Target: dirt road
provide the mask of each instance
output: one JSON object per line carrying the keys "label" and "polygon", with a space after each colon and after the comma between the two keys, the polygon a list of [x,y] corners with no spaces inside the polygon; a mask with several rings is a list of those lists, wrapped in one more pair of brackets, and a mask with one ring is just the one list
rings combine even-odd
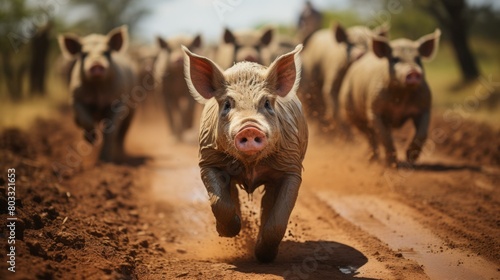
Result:
{"label": "dirt road", "polygon": [[[243,232],[234,239],[219,238],[215,230],[215,223],[197,165],[196,132],[188,135],[186,143],[177,143],[169,136],[162,114],[150,111],[139,113],[134,123],[126,146],[131,156],[128,165],[94,164],[95,151],[82,148],[79,132],[71,122],[68,111],[62,113],[65,120],[41,122],[31,132],[3,131],[0,140],[2,183],[5,187],[7,168],[16,168],[19,228],[16,232],[16,273],[7,272],[8,263],[2,261],[0,278],[12,279],[136,279],[364,279],[500,279],[500,169],[497,160],[499,145],[498,131],[490,130],[484,133],[484,126],[465,124],[459,132],[480,139],[470,145],[460,146],[461,137],[454,133],[426,151],[416,167],[391,170],[367,162],[367,147],[362,139],[346,142],[313,133],[304,165],[303,184],[277,259],[273,264],[257,264],[252,254],[258,221],[260,188],[252,196],[240,191],[243,214]],[[1,197],[1,217],[4,221],[6,199]],[[400,132],[397,143],[404,144],[405,134]],[[432,126],[442,125],[437,118]],[[6,237],[8,233],[4,227],[2,234]]]}

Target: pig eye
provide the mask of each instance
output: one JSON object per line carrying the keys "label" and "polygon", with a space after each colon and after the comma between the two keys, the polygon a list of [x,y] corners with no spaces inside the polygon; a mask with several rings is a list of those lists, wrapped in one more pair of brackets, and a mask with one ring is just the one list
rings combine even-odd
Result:
{"label": "pig eye", "polygon": [[272,113],[274,113],[274,111],[271,105],[271,102],[268,100],[266,100],[264,104],[265,109],[269,112]]}
{"label": "pig eye", "polygon": [[110,58],[111,54],[111,51],[107,50],[109,51],[104,51],[103,54],[105,56],[108,58]]}
{"label": "pig eye", "polygon": [[396,57],[392,57],[391,60],[390,60],[392,64],[396,64],[396,63],[400,62],[400,58]]}
{"label": "pig eye", "polygon": [[232,105],[230,101],[231,100],[226,100],[223,105],[222,115],[224,116],[228,114],[232,107]]}
{"label": "pig eye", "polygon": [[415,59],[415,63],[417,63],[419,65],[423,64],[422,63],[420,57],[416,57]]}
{"label": "pig eye", "polygon": [[85,59],[87,57],[88,53],[89,52],[82,52],[81,55],[82,59]]}

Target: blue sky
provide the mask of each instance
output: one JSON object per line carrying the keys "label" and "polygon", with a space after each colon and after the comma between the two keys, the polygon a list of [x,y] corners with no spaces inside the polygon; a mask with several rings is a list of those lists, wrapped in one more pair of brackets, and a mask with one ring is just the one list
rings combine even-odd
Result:
{"label": "blue sky", "polygon": [[[141,37],[148,38],[153,38],[155,35],[170,36],[181,34],[190,34],[201,33],[207,38],[212,41],[217,40],[221,35],[223,27],[227,26],[234,29],[249,28],[261,23],[288,24],[293,24],[295,23],[305,0],[187,0],[179,0],[161,1],[149,0],[148,4],[152,7],[153,13],[140,23]],[[327,8],[346,9],[350,5],[347,0],[334,1],[330,0],[317,0],[312,2],[319,8]]]}
{"label": "blue sky", "polygon": [[[220,38],[223,28],[227,26],[234,29],[245,28],[250,28],[262,23],[294,25],[300,12],[305,0],[165,0],[145,0],[145,5],[151,8],[152,14],[142,21],[139,28],[141,37],[148,40],[158,35],[166,37],[181,34],[191,34],[200,33],[210,41],[216,41]],[[353,6],[361,2],[345,0],[312,0],[313,5],[321,9],[329,9],[344,10],[352,8],[360,8]],[[500,8],[500,0],[468,0],[470,4],[492,3],[496,8]],[[403,2],[413,0],[399,0]]]}
{"label": "blue sky", "polygon": [[[305,0],[142,0],[140,3],[151,10],[151,14],[141,21],[137,35],[143,40],[152,42],[157,35],[167,37],[182,34],[192,34],[201,33],[207,41],[218,42],[225,26],[235,29],[251,28],[259,24],[295,25]],[[344,10],[351,9],[363,10],[369,14],[375,12],[373,9],[381,9],[366,5],[364,1],[336,0],[311,0],[315,7],[322,9]],[[90,11],[84,9],[64,11],[69,22],[83,18]],[[491,3],[495,8],[500,9],[500,0],[467,0],[471,5],[486,3]],[[398,0],[404,3],[419,0]],[[365,6],[359,7],[361,2]],[[56,0],[64,2],[69,0]]]}

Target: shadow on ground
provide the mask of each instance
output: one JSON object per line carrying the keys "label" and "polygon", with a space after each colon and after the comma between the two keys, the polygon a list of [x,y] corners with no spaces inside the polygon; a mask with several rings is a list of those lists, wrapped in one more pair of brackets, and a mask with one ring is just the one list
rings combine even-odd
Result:
{"label": "shadow on ground", "polygon": [[283,241],[280,246],[280,251],[276,260],[270,264],[260,264],[256,265],[256,260],[252,259],[246,260],[237,260],[230,263],[235,266],[234,270],[240,272],[251,274],[271,274],[289,279],[372,279],[370,278],[359,278],[355,276],[359,274],[357,270],[368,262],[367,257],[354,248],[344,244],[330,241],[308,241],[304,242],[288,241]]}

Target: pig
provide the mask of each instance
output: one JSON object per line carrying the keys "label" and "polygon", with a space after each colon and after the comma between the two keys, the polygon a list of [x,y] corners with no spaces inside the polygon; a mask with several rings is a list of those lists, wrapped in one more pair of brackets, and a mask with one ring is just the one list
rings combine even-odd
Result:
{"label": "pig", "polygon": [[295,50],[279,57],[268,67],[251,62],[241,62],[224,71],[209,59],[192,53],[185,47],[185,76],[190,92],[197,101],[205,104],[200,127],[199,142],[200,168],[201,178],[207,190],[212,210],[216,220],[216,229],[221,237],[235,237],[241,230],[240,207],[238,196],[238,186],[250,194],[259,186],[264,185],[264,193],[261,203],[260,227],[255,248],[255,256],[259,262],[270,262],[274,260],[278,252],[279,245],[284,235],[290,215],[296,201],[301,181],[302,163],[307,148],[308,132],[306,120],[301,110],[301,104],[296,94],[299,84],[301,68],[299,54],[303,46],[298,45]]}
{"label": "pig", "polygon": [[154,45],[141,45],[136,47],[131,51],[131,55],[135,62],[138,68],[137,72],[138,80],[139,85],[143,87],[146,91],[152,91],[156,85],[154,81],[154,66],[159,52],[159,48]]}
{"label": "pig", "polygon": [[303,8],[299,18],[297,26],[298,26],[297,31],[299,40],[305,45],[312,34],[316,31],[320,29],[322,24],[323,18],[321,13],[312,5],[311,1],[306,1]]}
{"label": "pig", "polygon": [[371,157],[374,160],[378,159],[378,141],[381,141],[385,149],[386,163],[393,167],[397,167],[397,157],[391,134],[391,129],[400,127],[410,119],[415,127],[415,134],[406,152],[406,159],[411,164],[417,160],[426,139],[430,119],[431,101],[431,91],[426,81],[422,60],[431,60],[437,51],[441,32],[437,28],[434,33],[426,35],[415,41],[407,39],[398,39],[389,42],[386,38],[376,37],[372,38],[372,52],[366,55],[350,68],[341,89],[340,98],[342,113],[342,118],[355,126],[367,137],[373,153]]}
{"label": "pig", "polygon": [[164,99],[165,109],[169,126],[176,140],[182,141],[184,132],[185,132],[193,127],[196,101],[191,98],[188,88],[184,80],[184,68],[183,52],[181,46],[185,45],[193,51],[197,51],[201,50],[202,44],[202,39],[200,34],[193,37],[185,36],[173,37],[167,40],[158,37],[157,40],[160,51],[155,66],[155,71],[156,79],[160,84],[158,88]]}
{"label": "pig", "polygon": [[381,36],[385,36],[389,28],[388,25],[383,25],[372,30],[364,26],[355,26],[351,27],[346,30],[342,25],[336,23],[332,28],[320,30],[311,35],[302,53],[303,69],[303,78],[300,91],[303,100],[306,106],[306,110],[309,117],[317,117],[320,122],[329,122],[338,120],[338,94],[345,74],[347,70],[352,63],[360,58],[368,51],[368,47],[371,36],[375,34]]}
{"label": "pig", "polygon": [[128,31],[126,26],[122,26],[110,31],[107,35],[93,34],[83,37],[70,34],[60,35],[58,40],[62,53],[67,57],[76,61],[71,73],[70,88],[76,124],[84,130],[84,138],[92,144],[96,144],[98,139],[99,124],[104,123],[102,148],[99,157],[102,161],[121,161],[124,156],[124,140],[134,112],[133,108],[128,106],[127,99],[136,83],[135,65],[124,54],[127,48],[128,40]]}
{"label": "pig", "polygon": [[261,31],[253,30],[240,30],[233,33],[230,29],[226,28],[224,31],[223,42],[218,47],[215,57],[215,61],[224,69],[231,67],[236,62],[246,61],[259,63],[268,66],[271,61],[271,54],[269,48],[273,40],[273,36],[274,32],[272,28],[267,28]]}

